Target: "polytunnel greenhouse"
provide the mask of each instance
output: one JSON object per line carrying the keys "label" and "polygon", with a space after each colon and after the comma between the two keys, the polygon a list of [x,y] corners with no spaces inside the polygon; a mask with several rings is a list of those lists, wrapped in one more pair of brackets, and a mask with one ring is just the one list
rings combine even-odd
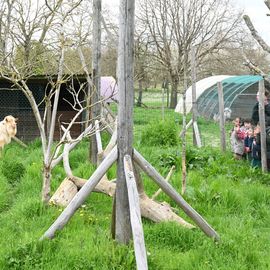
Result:
{"label": "polytunnel greenhouse", "polygon": [[[221,75],[219,76],[214,76],[206,78],[197,82],[196,85],[196,91],[198,111],[199,116],[204,117],[208,119],[213,119],[214,115],[218,114],[219,110],[218,97],[217,82],[222,82],[223,89],[224,103],[224,108],[230,108],[232,112],[231,114],[231,118],[239,117],[246,118],[251,118],[252,109],[256,101],[256,94],[258,91],[258,82],[263,78],[260,76],[253,75],[231,76]],[[192,87],[189,87],[186,93],[186,103],[187,113],[191,112],[192,106]],[[175,109],[176,112],[183,113],[182,102],[183,102],[181,97]]]}

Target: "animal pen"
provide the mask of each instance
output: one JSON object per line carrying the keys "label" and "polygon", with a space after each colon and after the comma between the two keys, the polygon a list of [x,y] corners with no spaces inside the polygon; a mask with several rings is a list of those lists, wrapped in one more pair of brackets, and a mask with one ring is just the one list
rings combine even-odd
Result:
{"label": "animal pen", "polygon": [[[0,77],[0,119],[3,119],[7,115],[13,115],[19,119],[17,137],[24,141],[31,141],[39,137],[40,135],[36,121],[30,104],[26,97],[21,90],[14,87],[11,83]],[[79,75],[68,76],[64,80],[66,81],[61,86],[60,94],[57,113],[57,124],[54,135],[55,140],[59,139],[61,131],[61,124],[67,123],[75,116],[76,112],[69,103],[72,103],[73,97],[69,89],[72,87],[76,93],[79,93],[80,100],[85,100],[86,89],[80,90],[81,86],[85,85],[84,88],[86,88],[86,76],[83,74]],[[45,105],[46,101],[45,97],[48,96],[52,88],[56,83],[57,79],[56,75],[51,76],[39,75],[28,78],[27,85],[32,92],[37,104],[39,104],[39,110],[42,116],[44,115]],[[101,84],[100,91],[105,103],[109,104],[118,100],[118,87],[114,78],[110,76],[105,77],[101,77]],[[83,122],[85,122],[86,114],[84,113],[78,118],[76,123],[71,127],[71,136],[78,136],[84,130]],[[52,99],[52,106],[54,101]]]}
{"label": "animal pen", "polygon": [[[118,75],[119,97],[119,102],[117,119],[117,123],[114,127],[111,140],[109,144],[103,152],[102,148],[98,124],[96,121],[96,136],[97,146],[100,156],[100,162],[97,168],[90,178],[83,184],[81,189],[76,193],[62,213],[44,234],[40,239],[51,238],[55,236],[56,231],[62,229],[77,210],[83,203],[89,195],[100,182],[113,163],[117,161],[117,177],[113,207],[112,234],[118,242],[126,244],[133,238],[137,268],[140,269],[148,269],[147,258],[142,225],[140,203],[143,199],[139,197],[138,191],[141,191],[138,168],[145,172],[168,196],[172,198],[206,235],[218,241],[219,236],[215,231],[175,190],[137,150],[133,148],[133,106],[134,95],[133,66],[134,14],[135,3],[131,0],[121,1],[120,10],[120,22],[118,56],[118,64],[121,68]],[[64,158],[65,166],[69,176],[72,177],[72,173],[68,162],[68,158]],[[68,155],[68,147],[64,154]]]}

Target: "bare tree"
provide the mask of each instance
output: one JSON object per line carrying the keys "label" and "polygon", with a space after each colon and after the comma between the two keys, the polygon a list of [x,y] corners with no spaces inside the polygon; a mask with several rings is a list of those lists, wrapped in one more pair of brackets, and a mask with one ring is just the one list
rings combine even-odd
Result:
{"label": "bare tree", "polygon": [[134,68],[135,74],[135,79],[137,79],[139,87],[138,97],[136,105],[140,107],[142,106],[142,102],[143,84],[144,84],[146,80],[148,67],[149,67],[148,62],[148,48],[149,44],[147,34],[145,37],[144,32],[140,32],[135,38],[134,47],[135,54],[134,52],[135,58],[135,70]]}
{"label": "bare tree", "polygon": [[[255,71],[256,67],[260,67],[260,68],[265,74],[269,68],[270,61],[267,58],[267,53],[255,44],[249,40],[245,39],[237,43],[231,43],[226,45],[223,49],[216,53],[212,53],[204,59],[204,60],[198,68],[198,77],[203,78],[214,75],[221,74],[235,75],[236,74],[259,74]],[[250,68],[250,64],[254,66],[254,68]]]}
{"label": "bare tree", "polygon": [[196,55],[198,65],[202,59],[212,51],[219,50],[222,44],[234,36],[237,27],[240,20],[240,16],[234,12],[230,5],[230,0],[212,0],[208,1],[204,0],[180,0],[176,1],[158,0],[151,1],[141,0],[141,4],[138,18],[146,25],[151,36],[152,48],[158,61],[165,67],[170,77],[172,87],[171,92],[170,107],[175,108],[177,101],[177,93],[180,79],[183,75],[184,55],[188,55],[187,63],[190,63],[190,50],[192,44],[196,44]]}
{"label": "bare tree", "polygon": [[[19,15],[19,20],[11,23],[12,32],[10,34],[10,39],[18,46],[22,45],[24,49],[23,56],[23,60],[18,66],[16,62],[16,47],[11,47],[8,60],[9,64],[1,67],[0,72],[2,77],[9,81],[16,87],[22,91],[27,98],[31,106],[40,134],[42,145],[44,165],[43,166],[43,176],[42,199],[46,203],[50,197],[51,170],[61,159],[60,147],[66,140],[66,135],[70,130],[73,124],[77,121],[79,117],[88,107],[81,104],[85,104],[84,100],[81,100],[79,92],[84,90],[84,85],[81,85],[78,93],[71,87],[70,92],[74,99],[70,104],[76,112],[74,117],[69,124],[67,122],[67,127],[59,142],[55,145],[53,140],[57,117],[57,110],[60,92],[62,84],[69,80],[64,74],[64,65],[65,51],[70,45],[70,40],[68,37],[68,22],[72,13],[81,2],[81,0],[71,2],[60,1],[54,2],[53,6],[47,0],[44,6],[40,6],[37,2],[33,12],[31,9],[33,3],[30,1],[16,1],[16,8],[12,16]],[[31,58],[30,49],[34,40],[38,40],[40,44],[50,41],[54,41],[52,45],[58,53],[59,59],[57,77],[56,81],[51,81],[52,86],[50,92],[45,96],[44,101],[47,100],[44,115],[39,109],[39,105],[35,99],[33,94],[27,83],[27,79],[35,73],[34,68],[36,57]],[[80,138],[88,134],[91,129],[89,128]],[[53,97],[53,106],[50,114],[50,105]],[[46,119],[49,123],[48,128],[48,132],[46,132]],[[46,35],[52,31],[48,38]],[[50,28],[54,25],[54,29]]]}
{"label": "bare tree", "polygon": [[[269,55],[270,53],[270,47],[261,36],[257,31],[254,26],[248,15],[244,15],[243,18],[249,30],[253,37],[265,52]],[[247,56],[248,55],[244,54],[245,62],[246,65],[253,71],[257,74],[259,74],[263,76],[266,81],[270,82],[270,79],[268,75],[258,66],[251,61],[250,60]],[[268,9],[270,10],[270,0],[265,0],[264,2]]]}
{"label": "bare tree", "polygon": [[7,46],[11,29],[11,15],[12,11],[14,8],[14,4],[15,0],[7,0],[1,2],[0,11],[0,51],[1,61],[3,64],[7,64],[7,52],[8,54]]}

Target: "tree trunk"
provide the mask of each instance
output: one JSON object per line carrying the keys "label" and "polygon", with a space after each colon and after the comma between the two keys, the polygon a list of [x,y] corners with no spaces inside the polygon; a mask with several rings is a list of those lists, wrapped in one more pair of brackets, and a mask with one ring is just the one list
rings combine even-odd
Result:
{"label": "tree trunk", "polygon": [[142,95],[143,91],[142,86],[142,80],[139,80],[139,90],[137,104],[135,104],[139,107],[143,106],[142,105]]}
{"label": "tree trunk", "polygon": [[174,109],[176,107],[177,103],[177,90],[179,82],[178,78],[176,77],[178,76],[172,76],[172,85],[171,89],[170,104],[170,108]]}
{"label": "tree trunk", "polygon": [[42,195],[42,200],[43,202],[48,203],[50,199],[50,192],[51,174],[51,167],[44,164],[43,169],[43,178]]}
{"label": "tree trunk", "polygon": [[128,155],[132,157],[133,131],[133,116],[134,94],[134,77],[133,79],[134,70],[133,66],[134,60],[134,29],[135,7],[135,1],[131,0],[121,1],[119,11],[120,14],[119,19],[119,32],[118,55],[118,72],[119,102],[118,111],[117,134],[117,147],[118,151],[117,170],[117,184],[115,195],[115,238],[118,243],[128,244],[132,238],[129,205],[124,168],[124,156]]}

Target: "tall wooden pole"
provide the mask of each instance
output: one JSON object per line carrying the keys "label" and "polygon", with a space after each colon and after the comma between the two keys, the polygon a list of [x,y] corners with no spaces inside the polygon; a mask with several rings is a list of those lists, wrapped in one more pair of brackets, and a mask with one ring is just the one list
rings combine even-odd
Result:
{"label": "tall wooden pole", "polygon": [[263,172],[267,172],[267,155],[266,138],[265,119],[265,107],[264,103],[265,99],[265,93],[264,82],[265,81],[261,80],[259,82],[259,119],[260,127],[261,153],[261,158],[262,170]]}
{"label": "tall wooden pole", "polygon": [[118,57],[118,75],[119,97],[118,116],[117,137],[118,147],[117,180],[115,199],[115,237],[118,242],[126,244],[131,240],[131,234],[130,217],[128,196],[125,178],[124,165],[123,161],[125,155],[133,156],[132,143],[133,145],[133,107],[134,93],[133,70],[134,37],[134,21],[135,5],[134,0],[121,0],[119,12],[119,34]]}
{"label": "tall wooden pole", "polygon": [[181,153],[182,159],[182,194],[184,194],[186,190],[187,173],[186,166],[186,131],[187,133],[186,124],[186,101],[187,81],[187,50],[185,50],[184,61],[183,65],[184,71],[184,75],[183,82],[184,86],[183,93],[183,115],[182,122],[183,126],[182,139],[182,155]]}
{"label": "tall wooden pole", "polygon": [[221,149],[224,153],[226,150],[226,140],[225,127],[224,110],[224,102],[223,91],[223,87],[221,82],[218,82],[217,85],[218,91],[219,107],[220,125],[220,133]]}
{"label": "tall wooden pole", "polygon": [[196,146],[197,144],[194,122],[195,124],[197,121],[197,109],[196,90],[196,63],[195,48],[193,45],[191,48],[191,71],[192,89],[192,112],[193,130],[193,145]]}
{"label": "tall wooden pole", "polygon": [[[91,99],[92,104],[96,104],[92,108],[91,118],[93,119],[92,125],[95,126],[95,120],[100,116],[101,110],[99,101],[100,93],[100,69],[101,47],[101,0],[93,0],[93,26],[92,55],[92,78],[93,82],[92,97],[92,101]],[[92,163],[97,164],[97,145],[95,136],[91,136],[91,144],[90,159]]]}

